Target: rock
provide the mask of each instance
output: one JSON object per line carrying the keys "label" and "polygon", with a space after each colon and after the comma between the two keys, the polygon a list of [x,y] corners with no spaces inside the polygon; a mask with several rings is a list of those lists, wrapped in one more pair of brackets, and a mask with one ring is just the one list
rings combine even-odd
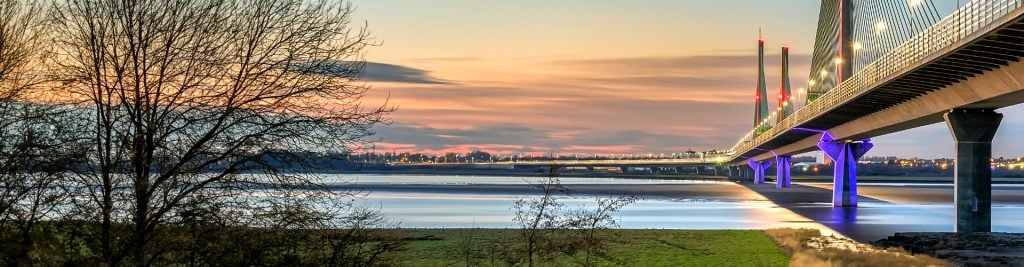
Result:
{"label": "rock", "polygon": [[912,232],[908,233],[897,233],[892,236],[873,242],[877,247],[894,247],[901,248],[910,252],[930,255],[934,257],[950,261],[963,266],[1024,266],[1024,233],[949,233],[927,232]]}

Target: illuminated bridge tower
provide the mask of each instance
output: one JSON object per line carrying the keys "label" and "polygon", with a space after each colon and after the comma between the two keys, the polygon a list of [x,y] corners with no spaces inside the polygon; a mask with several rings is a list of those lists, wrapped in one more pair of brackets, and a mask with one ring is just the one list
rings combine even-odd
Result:
{"label": "illuminated bridge tower", "polygon": [[762,35],[758,40],[758,74],[755,101],[754,126],[757,130],[755,136],[767,130],[767,120],[769,116],[769,111],[767,98],[766,83],[764,63],[764,46],[765,40]]}
{"label": "illuminated bridge tower", "polygon": [[[782,62],[781,73],[781,83],[780,90],[778,94],[778,100],[777,107],[779,113],[776,122],[780,122],[794,113],[794,108],[793,104],[795,99],[791,94],[791,86],[789,76],[789,46],[787,45],[782,47],[781,62]],[[791,155],[776,155],[776,188],[786,188],[790,187],[791,173]]]}
{"label": "illuminated bridge tower", "polygon": [[[761,134],[769,129],[769,112],[767,96],[766,81],[764,63],[764,46],[765,40],[759,31],[758,48],[758,72],[756,93],[755,100],[755,110],[754,123],[755,131],[753,137]],[[753,170],[753,181],[756,185],[765,183],[765,171],[772,163],[768,161],[756,161],[750,160],[747,165]]]}
{"label": "illuminated bridge tower", "polygon": [[789,46],[787,45],[782,47],[781,62],[782,62],[781,73],[781,85],[778,97],[778,101],[777,105],[780,116],[778,116],[776,121],[780,122],[785,118],[793,114],[794,110],[793,104],[795,99],[791,94],[791,86],[789,76]]}
{"label": "illuminated bridge tower", "polygon": [[[834,163],[833,184],[833,207],[857,207],[857,182],[856,173],[857,161],[874,146],[869,139],[849,140],[842,139],[838,140],[833,139],[831,135],[826,132],[821,138],[817,145]],[[835,49],[835,59],[825,61],[830,61],[835,65],[834,73],[835,87],[837,87],[852,74],[852,65],[847,60],[852,52],[853,42],[851,42],[852,28],[855,17],[851,15],[853,10],[851,0],[838,0],[833,7],[837,16],[834,22],[837,26]]]}

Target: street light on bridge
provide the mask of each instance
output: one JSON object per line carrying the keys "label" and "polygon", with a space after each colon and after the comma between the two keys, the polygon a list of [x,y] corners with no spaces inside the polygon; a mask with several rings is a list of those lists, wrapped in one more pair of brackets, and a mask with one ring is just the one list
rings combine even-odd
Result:
{"label": "street light on bridge", "polygon": [[[858,51],[863,48],[863,46],[861,42],[857,41],[852,45],[853,51],[852,60],[851,64],[856,64],[856,63],[858,59]],[[854,65],[853,68],[855,68],[858,66]]]}

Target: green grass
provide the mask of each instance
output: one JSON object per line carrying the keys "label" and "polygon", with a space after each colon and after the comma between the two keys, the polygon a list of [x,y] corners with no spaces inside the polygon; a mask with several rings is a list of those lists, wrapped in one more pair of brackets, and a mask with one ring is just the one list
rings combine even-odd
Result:
{"label": "green grass", "polygon": [[[789,259],[780,247],[762,230],[627,230],[611,230],[612,237],[607,257],[600,258],[597,262],[604,266],[787,266]],[[410,235],[416,237],[433,237],[441,240],[416,240],[409,243],[405,251],[397,253],[396,263],[402,266],[467,266],[467,261],[469,266],[503,266],[508,265],[501,260],[503,253],[519,246],[517,230],[507,229],[412,229]],[[553,265],[574,265],[571,258],[562,256]]]}

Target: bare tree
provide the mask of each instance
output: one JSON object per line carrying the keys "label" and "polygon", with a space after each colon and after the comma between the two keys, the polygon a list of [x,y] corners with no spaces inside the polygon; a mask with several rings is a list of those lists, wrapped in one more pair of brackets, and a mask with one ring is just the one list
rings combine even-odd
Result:
{"label": "bare tree", "polygon": [[314,167],[305,155],[344,151],[365,141],[375,124],[386,122],[385,115],[394,110],[386,105],[368,108],[360,103],[368,88],[358,81],[363,67],[362,50],[372,43],[366,30],[350,25],[352,6],[338,0],[147,0],[129,1],[107,0],[56,0],[49,16],[54,25],[52,43],[55,52],[47,63],[54,75],[64,79],[54,90],[67,101],[88,109],[89,165],[77,172],[77,182],[87,188],[88,203],[80,208],[87,219],[100,222],[99,244],[103,259],[111,265],[127,261],[141,266],[157,263],[163,248],[152,243],[168,225],[180,225],[191,209],[221,202],[223,210],[234,212],[248,210],[237,192],[317,191],[330,193],[317,175],[304,172]]}
{"label": "bare tree", "polygon": [[564,223],[572,238],[563,238],[562,252],[576,260],[581,266],[597,266],[593,258],[607,256],[608,239],[606,230],[619,226],[613,215],[626,206],[639,200],[638,196],[611,196],[609,197],[597,197],[593,209],[582,207],[571,210],[565,216]]}
{"label": "bare tree", "polygon": [[41,53],[44,49],[44,35],[46,31],[39,15],[42,10],[39,5],[17,1],[2,1],[0,5],[0,259],[6,265],[14,265],[33,257],[37,262],[53,264],[60,261],[51,261],[43,256],[51,254],[47,247],[35,245],[38,240],[55,238],[48,230],[50,223],[60,215],[59,209],[65,202],[68,192],[64,178],[66,166],[73,164],[82,156],[82,150],[77,149],[74,132],[75,122],[64,120],[66,109],[47,103],[47,95],[39,93],[38,86],[48,80],[41,73]]}
{"label": "bare tree", "polygon": [[562,228],[562,224],[559,214],[564,205],[556,199],[560,195],[568,195],[569,191],[561,184],[557,176],[559,166],[550,166],[548,173],[540,183],[530,185],[541,192],[541,196],[537,198],[522,198],[516,199],[514,205],[515,215],[513,219],[520,227],[520,234],[525,244],[524,252],[527,266],[534,266],[536,257],[549,255],[550,250],[544,244],[549,244],[548,239],[552,233]]}
{"label": "bare tree", "polygon": [[546,177],[539,183],[529,185],[541,193],[540,197],[516,199],[514,206],[515,216],[513,220],[519,224],[519,233],[524,247],[522,259],[508,263],[513,265],[524,264],[531,266],[542,263],[553,263],[560,255],[567,256],[583,266],[596,266],[595,257],[605,257],[610,239],[605,230],[619,226],[613,215],[624,207],[639,200],[637,196],[621,196],[597,197],[594,207],[583,206],[567,210],[557,197],[562,196],[571,196],[570,190],[562,185],[557,176],[559,166],[550,166]]}

